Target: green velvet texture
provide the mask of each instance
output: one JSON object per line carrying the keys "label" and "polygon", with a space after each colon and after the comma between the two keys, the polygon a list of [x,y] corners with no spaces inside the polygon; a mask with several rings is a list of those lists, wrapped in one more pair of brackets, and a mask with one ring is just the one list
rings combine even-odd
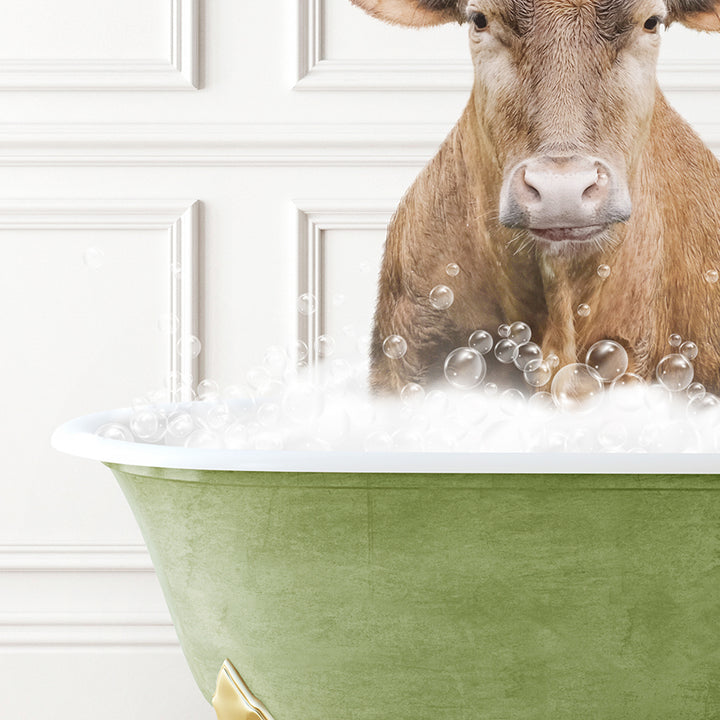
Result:
{"label": "green velvet texture", "polygon": [[223,659],[230,659],[255,695],[263,701],[276,720],[624,720],[710,720],[720,716],[720,482],[714,476],[485,475],[223,472],[170,470],[112,466],[144,534],[190,667],[204,695],[210,700]]}

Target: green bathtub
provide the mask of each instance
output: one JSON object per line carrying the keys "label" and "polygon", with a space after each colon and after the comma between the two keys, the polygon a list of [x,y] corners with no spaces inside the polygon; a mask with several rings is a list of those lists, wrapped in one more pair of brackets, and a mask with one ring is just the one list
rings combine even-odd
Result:
{"label": "green bathtub", "polygon": [[[104,460],[116,476],[141,527],[190,667],[204,696],[211,701],[224,661],[231,663],[240,698],[235,709],[217,702],[218,716],[230,720],[440,720],[707,720],[720,718],[720,477],[707,472],[709,456],[601,457],[523,457],[396,456],[391,473],[372,470],[387,460],[346,456],[344,472],[331,457],[328,472],[313,471],[313,454],[284,454],[273,472],[261,454],[234,453],[239,470],[148,467],[148,446],[140,446],[141,464],[119,462],[122,453],[96,437],[93,452],[80,452],[65,435],[54,442],[60,449]],[[702,468],[702,474],[674,475],[636,472],[641,466]],[[498,472],[498,467],[527,468],[532,464],[558,473]],[[226,467],[234,454],[220,450],[209,466]],[[455,470],[471,461],[492,472],[472,473]],[[568,472],[573,466],[599,470],[603,462],[611,471],[591,474]],[[403,462],[416,471],[398,471]],[[439,471],[444,461],[454,472]]]}

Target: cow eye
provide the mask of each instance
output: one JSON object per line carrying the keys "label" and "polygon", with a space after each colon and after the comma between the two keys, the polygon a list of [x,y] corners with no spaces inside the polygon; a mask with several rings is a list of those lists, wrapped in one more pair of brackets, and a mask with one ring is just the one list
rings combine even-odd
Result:
{"label": "cow eye", "polygon": [[488,26],[488,21],[486,15],[482,13],[477,12],[472,14],[470,19],[474,24],[475,28],[479,30],[485,30]]}
{"label": "cow eye", "polygon": [[661,22],[659,16],[652,16],[646,20],[643,26],[643,29],[648,32],[655,32],[658,28]]}

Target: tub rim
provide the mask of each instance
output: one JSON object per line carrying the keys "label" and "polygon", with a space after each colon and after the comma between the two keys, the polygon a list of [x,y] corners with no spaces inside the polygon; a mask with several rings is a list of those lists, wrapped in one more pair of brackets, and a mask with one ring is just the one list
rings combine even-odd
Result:
{"label": "tub rim", "polygon": [[720,474],[720,453],[580,453],[522,452],[514,453],[322,451],[276,451],[209,449],[199,449],[106,439],[94,434],[102,424],[128,421],[131,408],[119,408],[80,416],[59,426],[51,435],[51,446],[60,452],[101,462],[130,466],[213,471],[372,473],[419,473],[540,474],[622,474],[665,475]]}

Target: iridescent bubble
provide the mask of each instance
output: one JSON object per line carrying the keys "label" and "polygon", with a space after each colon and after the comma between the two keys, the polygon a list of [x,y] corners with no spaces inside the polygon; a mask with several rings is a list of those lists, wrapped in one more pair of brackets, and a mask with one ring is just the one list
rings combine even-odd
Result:
{"label": "iridescent bubble", "polygon": [[507,364],[514,362],[518,354],[518,346],[513,341],[508,338],[506,338],[498,341],[498,342],[495,346],[494,353],[495,357],[502,363]]}
{"label": "iridescent bubble", "polygon": [[582,317],[586,317],[590,315],[591,309],[589,305],[585,303],[581,303],[577,308],[577,314]]}
{"label": "iridescent bubble", "polygon": [[177,315],[171,314],[163,314],[159,316],[157,323],[157,327],[160,332],[164,334],[171,335],[177,332],[179,328],[179,319]]}
{"label": "iridescent bubble", "polygon": [[521,391],[514,388],[504,390],[500,397],[500,407],[502,411],[508,415],[515,416],[525,409],[525,398]]}
{"label": "iridescent bubble", "polygon": [[83,263],[89,268],[95,270],[100,268],[104,264],[105,258],[104,252],[100,248],[90,247],[85,250],[83,254]]}
{"label": "iridescent bubble", "polygon": [[470,335],[468,343],[469,346],[479,352],[480,354],[485,355],[492,350],[494,341],[492,335],[488,332],[484,330],[477,330]]}
{"label": "iridescent bubble", "polygon": [[497,330],[498,334],[501,338],[508,338],[510,334],[510,326],[504,323],[499,325]]}
{"label": "iridescent bubble", "polygon": [[315,344],[315,349],[318,357],[323,358],[331,356],[334,352],[335,348],[335,339],[328,335],[321,335],[317,337]]}
{"label": "iridescent bubble", "polygon": [[436,285],[431,291],[429,295],[430,304],[436,309],[441,310],[446,310],[454,303],[454,293],[450,288],[444,285]]}
{"label": "iridescent bubble", "polygon": [[284,395],[282,402],[282,409],[285,416],[292,422],[299,424],[304,424],[313,421],[319,417],[323,410],[324,406],[324,398],[322,393],[315,386],[308,384],[298,384],[289,388]]}
{"label": "iridescent bubble", "polygon": [[302,293],[297,300],[297,309],[300,314],[307,316],[314,314],[317,309],[317,299],[312,293]]}
{"label": "iridescent bubble", "polygon": [[215,381],[210,379],[204,379],[197,385],[197,395],[200,400],[211,400],[216,398],[219,396],[220,390],[219,384]]}
{"label": "iridescent bubble", "polygon": [[554,369],[558,367],[560,363],[560,360],[558,355],[554,353],[551,353],[547,355],[546,361],[551,369]]}
{"label": "iridescent bubble", "polygon": [[698,353],[698,347],[695,342],[689,341],[684,341],[680,347],[680,353],[684,356],[689,360],[693,360],[697,357]]}
{"label": "iridescent bubble", "polygon": [[526,342],[519,346],[517,354],[513,362],[519,370],[524,371],[530,362],[535,361],[542,361],[542,350],[537,344],[530,342]]}
{"label": "iridescent bubble", "polygon": [[178,439],[186,438],[195,429],[194,421],[191,415],[186,412],[178,412],[173,414],[168,418],[167,427],[167,434],[172,437]]}
{"label": "iridescent bubble", "polygon": [[178,353],[182,356],[185,357],[197,358],[200,354],[202,347],[200,340],[196,336],[190,335],[181,337],[178,341],[177,346]]}
{"label": "iridescent bubble", "polygon": [[620,407],[627,410],[635,410],[643,406],[646,384],[645,380],[637,374],[631,373],[624,373],[615,379],[611,385],[611,390],[613,401]]}
{"label": "iridescent bubble", "polygon": [[662,358],[658,364],[656,370],[656,377],[663,387],[672,392],[676,392],[684,390],[689,386],[693,379],[694,371],[692,364],[685,356],[678,353],[673,353]]}
{"label": "iridescent bubble", "polygon": [[682,337],[678,334],[674,333],[669,336],[668,341],[671,347],[679,347],[682,343]]}
{"label": "iridescent bubble", "polygon": [[510,331],[508,336],[516,345],[521,346],[530,341],[532,335],[530,327],[525,322],[515,322],[510,325]]}
{"label": "iridescent bubble", "polygon": [[526,382],[533,387],[541,387],[547,384],[552,375],[552,370],[547,363],[539,359],[528,361],[525,367],[523,375]]}
{"label": "iridescent bubble", "polygon": [[717,283],[720,275],[716,269],[710,269],[705,272],[704,277],[706,281],[711,284]]}
{"label": "iridescent bubble", "polygon": [[600,278],[605,279],[611,274],[611,267],[605,264],[600,264],[597,269],[597,273]]}
{"label": "iridescent bubble", "polygon": [[408,348],[406,340],[401,335],[394,334],[385,338],[382,346],[383,352],[389,359],[401,359],[406,353]]}
{"label": "iridescent bubble", "polygon": [[559,370],[553,379],[551,386],[551,393],[556,404],[562,411],[577,411],[588,412],[597,406],[602,399],[603,383],[593,369],[584,364],[575,363],[567,365]]}
{"label": "iridescent bubble", "polygon": [[593,344],[589,349],[586,355],[585,364],[591,367],[604,382],[609,383],[622,375],[626,372],[629,362],[626,350],[617,342],[610,340],[602,340]]}
{"label": "iridescent bubble", "polygon": [[459,265],[455,263],[449,263],[446,267],[446,272],[448,276],[454,277],[458,275],[460,271]]}
{"label": "iridescent bubble", "polygon": [[425,390],[420,384],[412,382],[405,385],[402,389],[400,395],[402,401],[407,407],[416,408],[421,405],[425,397]]}
{"label": "iridescent bubble", "polygon": [[484,357],[475,349],[468,347],[462,347],[454,349],[447,357],[444,364],[444,373],[447,380],[452,386],[461,389],[470,389],[478,386],[484,378],[486,373],[486,363]]}
{"label": "iridescent bubble", "polygon": [[222,442],[220,437],[216,434],[205,428],[199,428],[192,432],[185,441],[185,448],[204,449],[217,449],[222,447]]}
{"label": "iridescent bubble", "polygon": [[142,440],[151,440],[157,436],[161,428],[159,414],[153,409],[148,408],[136,410],[131,417],[130,428],[133,434],[138,438]]}
{"label": "iridescent bubble", "polygon": [[692,400],[704,396],[706,392],[706,389],[704,385],[698,382],[693,382],[688,386],[687,390],[687,394],[690,400]]}
{"label": "iridescent bubble", "polygon": [[102,438],[113,440],[131,442],[133,441],[133,435],[129,428],[119,423],[107,423],[98,428],[95,434]]}

